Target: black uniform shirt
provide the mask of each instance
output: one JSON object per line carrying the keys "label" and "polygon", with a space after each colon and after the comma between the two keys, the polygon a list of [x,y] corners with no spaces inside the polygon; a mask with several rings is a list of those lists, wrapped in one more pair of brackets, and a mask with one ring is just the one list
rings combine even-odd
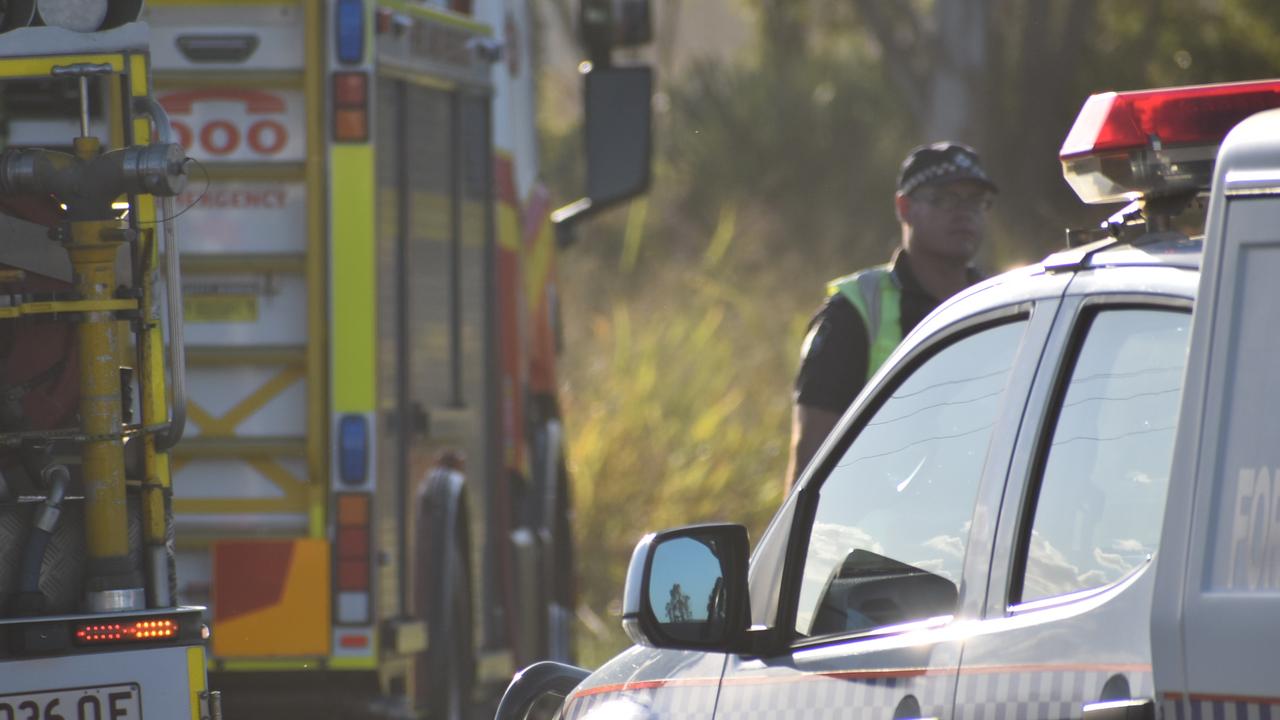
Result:
{"label": "black uniform shirt", "polygon": [[[811,320],[802,351],[801,363],[795,384],[795,403],[842,414],[866,383],[870,346],[867,327],[860,314],[841,293],[829,297]],[[906,253],[900,250],[894,253],[891,269],[901,288],[900,326],[903,338],[941,302],[924,289],[911,271]],[[971,281],[975,282],[981,277],[971,268]]]}

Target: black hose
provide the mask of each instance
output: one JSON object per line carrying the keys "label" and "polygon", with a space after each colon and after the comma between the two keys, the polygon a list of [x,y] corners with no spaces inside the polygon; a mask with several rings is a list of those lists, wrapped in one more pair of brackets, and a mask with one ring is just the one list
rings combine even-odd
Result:
{"label": "black hose", "polygon": [[46,551],[55,529],[70,478],[68,470],[62,465],[49,465],[42,474],[48,486],[48,493],[44,502],[35,512],[31,531],[24,548],[20,566],[18,593],[13,599],[10,610],[13,616],[29,616],[43,612],[46,600],[39,587],[42,567]]}
{"label": "black hose", "polygon": [[53,533],[37,528],[33,528],[25,546],[21,566],[18,589],[20,594],[40,593],[39,584],[44,555]]}

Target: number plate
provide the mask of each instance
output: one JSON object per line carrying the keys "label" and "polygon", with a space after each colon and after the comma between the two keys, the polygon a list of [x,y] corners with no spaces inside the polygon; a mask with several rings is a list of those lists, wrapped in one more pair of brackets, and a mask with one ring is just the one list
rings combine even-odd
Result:
{"label": "number plate", "polygon": [[141,694],[138,684],[118,685],[61,689],[18,694],[0,695],[0,720],[141,720]]}

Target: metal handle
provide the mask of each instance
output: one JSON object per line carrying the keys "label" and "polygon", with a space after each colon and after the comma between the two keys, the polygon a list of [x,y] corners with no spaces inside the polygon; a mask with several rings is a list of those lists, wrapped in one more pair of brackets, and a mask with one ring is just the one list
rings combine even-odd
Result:
{"label": "metal handle", "polygon": [[87,137],[89,133],[89,122],[90,118],[88,78],[94,76],[111,74],[113,69],[110,64],[79,63],[66,66],[54,66],[51,70],[51,75],[55,77],[78,77],[79,87],[81,137]]}
{"label": "metal handle", "polygon": [[1083,705],[1083,714],[1084,720],[1153,720],[1155,713],[1154,700],[1145,698],[1111,701],[1103,701]]}
{"label": "metal handle", "polygon": [[180,263],[173,217],[173,197],[162,197],[161,207],[164,242],[167,315],[169,326],[169,349],[171,376],[171,416],[167,428],[156,438],[156,450],[162,452],[170,449],[178,443],[184,433],[187,414],[187,393],[185,379],[185,346]]}
{"label": "metal handle", "polygon": [[[186,418],[187,393],[185,379],[185,354],[181,278],[172,196],[163,196],[161,200],[161,214],[163,249],[165,257],[166,309],[169,331],[169,353],[171,376],[171,398],[170,417],[166,429],[156,436],[156,450],[162,452],[170,449],[178,443],[184,433]],[[159,142],[172,143],[172,132],[167,113],[155,99],[149,96],[135,99],[135,111],[151,118]]]}

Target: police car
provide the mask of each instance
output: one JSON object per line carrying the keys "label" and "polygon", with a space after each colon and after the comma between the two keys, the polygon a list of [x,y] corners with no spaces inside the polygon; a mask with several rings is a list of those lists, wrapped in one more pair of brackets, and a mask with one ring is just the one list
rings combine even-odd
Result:
{"label": "police car", "polygon": [[[1105,224],[1103,237],[973,287],[944,304],[909,335],[845,414],[749,556],[745,528],[727,524],[686,527],[645,536],[633,554],[624,597],[623,625],[636,644],[594,672],[550,664],[534,666],[512,683],[498,717],[522,717],[549,701],[562,718],[753,718],[798,717],[1014,719],[1175,717],[1280,718],[1280,470],[1280,374],[1267,375],[1280,352],[1280,313],[1275,302],[1248,305],[1239,293],[1271,291],[1280,270],[1280,111],[1254,114],[1280,105],[1280,81],[1098,95],[1089,99],[1061,151],[1065,176],[1085,202],[1134,201]],[[1178,229],[1204,200],[1226,132],[1250,116],[1225,145],[1209,210],[1208,245]],[[1215,299],[1192,316],[1193,302],[1204,286]]]}

